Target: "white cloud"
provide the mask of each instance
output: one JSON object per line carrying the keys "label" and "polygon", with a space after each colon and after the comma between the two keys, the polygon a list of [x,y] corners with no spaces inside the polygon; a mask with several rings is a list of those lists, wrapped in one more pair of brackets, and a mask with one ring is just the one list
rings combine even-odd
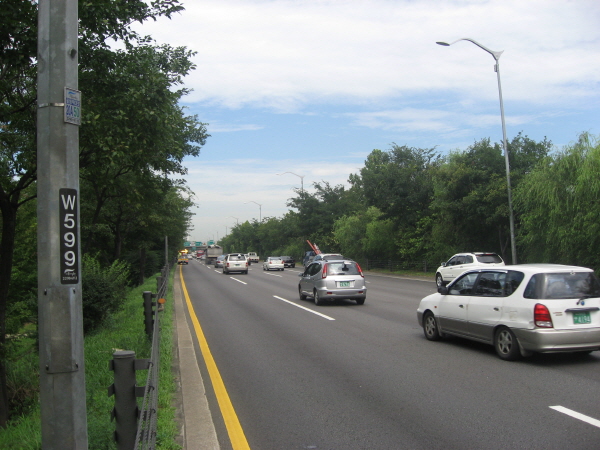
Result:
{"label": "white cloud", "polygon": [[331,101],[366,102],[388,97],[412,95],[432,90],[460,92],[461,96],[492,99],[496,96],[492,57],[468,42],[460,42],[449,48],[435,45],[435,41],[472,37],[493,50],[506,50],[500,61],[506,98],[549,104],[559,101],[581,102],[586,95],[598,96],[597,86],[600,81],[600,3],[595,0],[580,0],[576,2],[553,0],[434,1],[348,0],[311,1],[285,0],[208,0],[185,3],[186,11],[171,21],[161,20],[146,27],[157,40],[176,45],[185,45],[199,52],[194,61],[198,67],[185,82],[195,90],[187,100],[193,102],[208,102],[232,108],[250,104],[290,112],[310,102],[327,102]]}
{"label": "white cloud", "polygon": [[[466,41],[445,48],[434,43],[469,37],[494,50],[504,50],[500,63],[507,126],[550,134],[572,118],[569,130],[594,126],[600,101],[600,1],[593,0],[184,0],[185,11],[172,19],[146,23],[141,31],[173,46],[183,45],[199,53],[193,58],[197,68],[186,79],[186,87],[194,90],[184,101],[195,114],[201,108],[200,120],[208,123],[209,140],[200,158],[185,163],[189,168],[188,182],[200,203],[194,222],[199,240],[223,233],[228,224],[258,217],[258,206],[244,202],[261,202],[263,216],[280,216],[287,211],[286,202],[300,186],[299,177],[274,175],[288,170],[304,176],[304,188],[326,179],[331,185],[345,184],[349,174],[357,171],[372,148],[383,148],[391,142],[427,147],[462,148],[483,137],[501,138],[497,82],[492,56]],[[236,152],[258,158],[204,162],[204,157]],[[272,155],[285,154],[287,159],[278,162],[263,155],[267,144]],[[296,118],[311,113],[310,129],[304,129]],[[303,134],[301,143],[290,150],[286,143]],[[298,114],[287,121],[272,112]],[[317,129],[318,117],[323,117],[323,129]],[[581,126],[582,114],[591,118]],[[560,137],[567,142],[577,136]]]}
{"label": "white cloud", "polygon": [[[304,175],[304,189],[312,193],[312,183],[325,180],[333,186],[340,184],[347,185],[348,174],[358,171],[364,160],[361,154],[346,160],[325,166],[309,162],[300,165],[294,160],[277,160],[244,159],[221,161],[214,161],[209,164],[199,159],[186,162],[188,174],[185,178],[189,187],[195,194],[194,201],[198,206],[192,210],[195,214],[193,221],[196,234],[191,234],[199,239],[211,238],[213,233],[222,237],[226,228],[237,222],[231,216],[238,218],[240,222],[258,220],[260,212],[264,217],[281,217],[290,209],[286,207],[287,200],[296,196],[294,189],[301,189],[301,179],[291,174],[275,175],[290,170],[299,175]],[[258,202],[260,206],[250,202]]]}

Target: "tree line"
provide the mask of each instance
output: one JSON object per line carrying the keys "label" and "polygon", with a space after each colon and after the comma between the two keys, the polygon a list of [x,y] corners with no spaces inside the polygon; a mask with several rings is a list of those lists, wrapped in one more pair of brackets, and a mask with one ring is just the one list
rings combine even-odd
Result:
{"label": "tree line", "polygon": [[[108,313],[118,307],[123,285],[139,283],[146,276],[155,273],[165,262],[165,236],[169,243],[168,256],[175,256],[189,227],[193,194],[180,177],[186,173],[182,158],[198,155],[208,136],[205,124],[186,112],[179,102],[189,91],[183,85],[183,79],[194,67],[191,58],[194,53],[186,48],[158,44],[149,37],[134,31],[132,24],[171,16],[184,10],[179,0],[100,0],[92,2],[79,1],[79,40],[78,44],[79,88],[82,92],[82,123],[79,131],[80,169],[80,213],[84,315],[85,332],[93,331]],[[25,322],[35,322],[37,317],[37,282],[36,177],[38,169],[36,144],[37,0],[3,0],[0,14],[0,226],[0,428],[9,420],[9,406],[19,405],[7,387],[7,369],[16,356],[7,335],[14,335]]]}
{"label": "tree line", "polygon": [[[512,261],[510,238],[506,170],[502,146],[486,138],[475,142],[466,149],[441,154],[434,148],[423,149],[394,144],[386,151],[375,149],[368,156],[360,173],[349,175],[348,186],[332,186],[326,181],[314,183],[312,192],[297,189],[287,205],[291,208],[283,217],[267,217],[261,221],[248,221],[232,227],[229,234],[220,241],[226,251],[258,251],[262,256],[279,255],[302,256],[309,248],[305,240],[315,241],[324,252],[339,252],[356,260],[382,260],[427,261],[434,267],[456,253],[468,251],[491,251],[499,253],[507,263]],[[600,255],[594,250],[600,238],[600,143],[599,138],[584,132],[571,144],[557,150],[547,138],[537,142],[520,133],[508,143],[518,263],[542,262],[581,265],[600,270]]]}

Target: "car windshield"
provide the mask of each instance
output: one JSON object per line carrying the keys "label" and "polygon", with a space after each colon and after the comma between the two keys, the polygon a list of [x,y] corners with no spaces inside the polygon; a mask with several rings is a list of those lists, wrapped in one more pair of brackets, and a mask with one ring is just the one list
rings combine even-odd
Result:
{"label": "car windshield", "polygon": [[331,275],[358,275],[360,274],[356,264],[349,263],[343,262],[331,262],[327,264],[328,273]]}
{"label": "car windshield", "polygon": [[484,254],[482,255],[476,255],[477,261],[480,263],[500,263],[504,262],[502,260],[498,255],[494,254]]}
{"label": "car windshield", "polygon": [[571,272],[569,273],[547,273],[535,274],[529,281],[524,293],[524,297],[534,299],[577,299],[595,297],[600,297],[600,284],[598,280],[592,272]]}

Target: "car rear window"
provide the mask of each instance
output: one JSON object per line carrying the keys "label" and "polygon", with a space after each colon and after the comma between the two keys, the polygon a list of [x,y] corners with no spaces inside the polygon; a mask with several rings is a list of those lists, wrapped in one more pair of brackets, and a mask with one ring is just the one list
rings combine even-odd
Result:
{"label": "car rear window", "polygon": [[484,254],[482,255],[476,255],[477,259],[479,263],[501,263],[504,261],[496,254]]}
{"label": "car rear window", "polygon": [[327,263],[327,267],[329,275],[358,275],[360,274],[356,264],[352,263],[337,262],[333,263]]}
{"label": "car rear window", "polygon": [[595,275],[591,272],[572,272],[570,273],[547,273],[535,274],[529,281],[524,293],[524,297],[534,299],[576,299],[595,297],[600,297],[600,284]]}
{"label": "car rear window", "polygon": [[243,255],[239,254],[237,255],[229,255],[228,261],[245,261],[246,259],[247,258]]}
{"label": "car rear window", "polygon": [[284,260],[293,259],[289,256],[281,256],[281,259]]}

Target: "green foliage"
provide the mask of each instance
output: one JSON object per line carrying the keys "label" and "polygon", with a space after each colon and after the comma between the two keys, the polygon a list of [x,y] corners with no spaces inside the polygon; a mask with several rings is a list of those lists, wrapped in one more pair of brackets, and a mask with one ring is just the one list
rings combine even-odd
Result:
{"label": "green foliage", "polygon": [[129,265],[122,261],[116,261],[107,267],[102,267],[98,260],[85,254],[82,258],[82,292],[84,333],[89,333],[101,326],[108,318],[121,309],[129,280]]}
{"label": "green foliage", "polygon": [[[121,300],[122,306],[117,313],[92,335],[85,336],[84,346],[86,379],[86,400],[88,431],[88,445],[90,449],[115,449],[116,445],[113,439],[114,421],[111,421],[110,413],[114,405],[114,397],[106,396],[106,390],[114,381],[114,373],[108,369],[108,363],[116,349],[135,350],[137,358],[148,358],[150,354],[150,344],[145,333],[142,306],[142,292],[155,290],[157,280],[150,278],[145,284],[126,293]],[[21,408],[9,426],[0,430],[0,448],[34,450],[41,448],[40,414],[37,397],[39,364],[37,354],[37,344],[35,336],[21,338],[15,345],[14,363],[10,365],[9,380],[11,390],[21,403]],[[181,448],[174,441],[179,432],[175,423],[175,412],[171,404],[176,387],[171,369],[173,361],[173,342],[172,338],[173,318],[173,301],[172,290],[169,290],[162,319],[161,352],[161,364],[159,370],[159,395],[157,449],[174,450]],[[142,370],[136,373],[138,386],[145,385],[147,371]]]}
{"label": "green foliage", "polygon": [[568,146],[560,152],[543,159],[523,181],[515,193],[515,207],[520,215],[519,243],[526,258],[531,261],[574,264],[587,266],[600,269],[600,256],[594,251],[600,243],[600,205],[598,201],[600,197],[600,140],[584,132],[575,144]]}
{"label": "green foliage", "polygon": [[[505,158],[501,146],[497,144],[492,145],[489,139],[482,139],[471,146],[464,152],[459,151],[451,152],[433,172],[433,196],[430,208],[434,218],[432,225],[433,244],[428,252],[437,255],[446,254],[447,256],[460,251],[494,251],[500,253],[505,260],[509,260],[510,237]],[[548,154],[551,144],[547,139],[538,144],[519,133],[509,144],[509,154],[513,162],[511,168],[511,185],[514,190],[538,162]]]}

